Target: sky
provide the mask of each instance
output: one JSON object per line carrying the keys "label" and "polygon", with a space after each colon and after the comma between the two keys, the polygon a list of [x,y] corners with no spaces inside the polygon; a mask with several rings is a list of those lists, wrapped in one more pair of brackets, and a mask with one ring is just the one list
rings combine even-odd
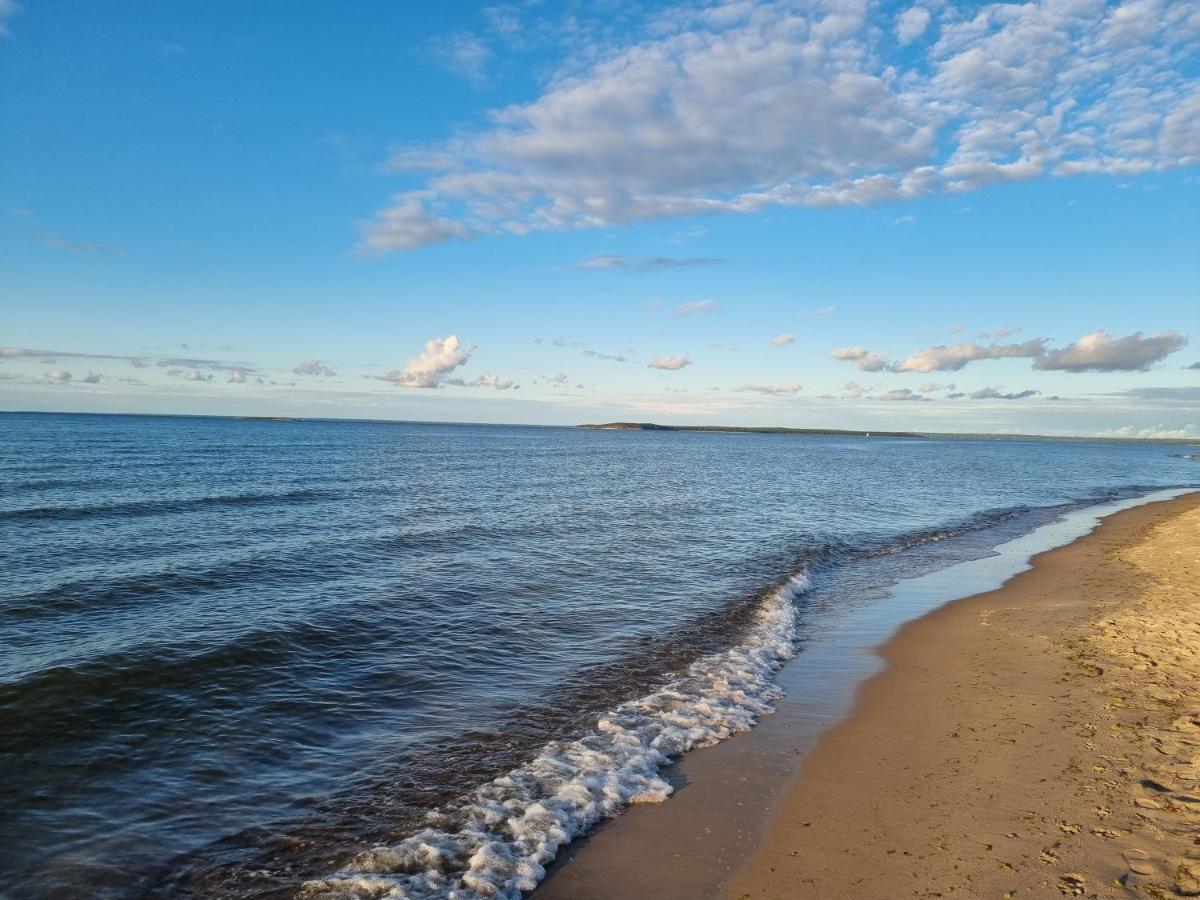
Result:
{"label": "sky", "polygon": [[0,410],[306,416],[571,425],[605,421],[1200,438],[1200,7],[1192,0],[1050,0],[989,4],[943,0],[662,3],[619,2],[407,3],[207,2],[0,2]]}

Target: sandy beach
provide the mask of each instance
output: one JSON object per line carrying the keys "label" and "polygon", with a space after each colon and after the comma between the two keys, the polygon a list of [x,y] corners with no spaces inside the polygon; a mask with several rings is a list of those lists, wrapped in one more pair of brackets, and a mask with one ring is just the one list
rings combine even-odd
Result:
{"label": "sandy beach", "polygon": [[535,895],[595,900],[611,897],[817,898],[1119,896],[1200,896],[1200,771],[1194,763],[1200,737],[1200,494],[1111,514],[1092,534],[1034,557],[1032,567],[994,590],[957,600],[905,625],[877,651],[887,666],[860,686],[850,715],[812,739],[813,722],[772,716],[754,733],[684,758],[678,795],[663,806],[634,808],[573,849]]}
{"label": "sandy beach", "polygon": [[852,716],[820,740],[781,804],[762,848],[727,885],[727,896],[739,898],[852,897],[1034,897],[1061,894],[1095,897],[1200,895],[1200,768],[1200,496],[1119,512],[1088,537],[1038,557],[1033,568],[996,591],[959,601],[903,628],[882,650],[889,668],[862,687]]}

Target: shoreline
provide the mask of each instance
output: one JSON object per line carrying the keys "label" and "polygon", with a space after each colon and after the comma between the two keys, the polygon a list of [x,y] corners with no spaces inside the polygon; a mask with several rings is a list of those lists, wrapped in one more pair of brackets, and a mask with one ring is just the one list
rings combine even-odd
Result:
{"label": "shoreline", "polygon": [[[754,898],[928,896],[1002,896],[1008,879],[1019,896],[1076,889],[1073,883],[1055,881],[1049,859],[1064,865],[1080,855],[1056,845],[1079,833],[1101,841],[1089,828],[1025,827],[1025,839],[1003,837],[1023,832],[1013,827],[977,841],[991,804],[975,810],[980,778],[990,779],[992,799],[1009,789],[1005,778],[985,773],[986,753],[963,762],[963,736],[1006,727],[1005,721],[941,723],[966,708],[982,716],[1020,718],[1015,734],[998,739],[1025,752],[1030,734],[1040,736],[1039,751],[1007,774],[1019,792],[1029,786],[1026,770],[1044,765],[1062,723],[1049,720],[1062,703],[988,705],[978,674],[962,670],[964,658],[988,663],[993,680],[1032,678],[1047,699],[1060,687],[1057,655],[1045,646],[993,646],[996,635],[1026,626],[1082,629],[1102,594],[1111,608],[1139,579],[1116,572],[1084,573],[1179,511],[1200,508],[1200,494],[1144,503],[1115,512],[1095,510],[1102,523],[1028,551],[1023,566],[983,559],[899,584],[892,599],[906,617],[888,627],[851,627],[842,641],[815,654],[808,648],[783,671],[787,699],[760,725],[711,749],[690,753],[671,769],[677,795],[664,805],[636,806],[568,849],[533,895],[538,900],[594,900],[621,896]],[[1035,800],[1072,764],[1073,755],[1056,770],[1033,779]],[[1003,842],[1014,858],[993,864],[976,859],[986,845],[999,851]],[[1146,880],[1119,857],[1125,869],[1106,858],[1104,874]],[[837,668],[812,697],[813,680],[826,665]],[[955,821],[970,810],[965,830],[955,839]],[[895,833],[907,834],[911,847],[893,847]],[[1095,896],[1097,879],[1084,876],[1088,896]],[[1080,858],[1070,876],[1097,863]],[[1006,671],[1004,660],[1021,662],[1022,672]],[[987,608],[989,628],[980,628],[979,610]],[[1083,719],[1096,720],[1104,710],[1089,708]],[[1060,598],[1074,592],[1073,606]],[[1047,717],[1038,731],[1036,713]],[[922,722],[908,714],[921,709]]]}

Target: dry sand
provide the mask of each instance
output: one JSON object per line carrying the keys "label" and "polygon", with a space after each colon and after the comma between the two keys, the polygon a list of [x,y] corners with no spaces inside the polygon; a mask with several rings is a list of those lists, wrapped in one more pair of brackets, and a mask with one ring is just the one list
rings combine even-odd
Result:
{"label": "dry sand", "polygon": [[763,845],[724,886],[727,898],[759,898],[1044,897],[1200,896],[1200,494],[1192,496],[1128,510],[1111,516],[1091,536],[1036,557],[1033,567],[998,590],[961,600],[907,625],[881,651],[888,669],[863,684],[850,717],[824,734],[779,804]]}

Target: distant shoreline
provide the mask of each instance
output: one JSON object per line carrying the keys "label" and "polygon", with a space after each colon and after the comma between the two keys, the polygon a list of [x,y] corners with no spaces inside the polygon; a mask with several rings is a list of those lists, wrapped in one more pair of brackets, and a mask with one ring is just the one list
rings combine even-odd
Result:
{"label": "distant shoreline", "polygon": [[598,424],[579,424],[576,428],[588,430],[623,431],[648,431],[799,435],[895,438],[922,440],[1044,441],[1049,442],[1101,443],[1123,444],[1200,445],[1200,438],[1137,438],[1039,435],[1030,434],[958,433],[792,428],[788,427],[754,426],[665,425],[646,422],[613,422]]}
{"label": "distant shoreline", "polygon": [[1009,434],[993,433],[886,431],[842,429],[798,428],[770,426],[664,425],[646,422],[620,422],[567,425],[516,422],[506,423],[441,420],[382,419],[354,417],[320,417],[223,414],[27,410],[0,410],[0,415],[115,417],[136,417],[166,419],[205,419],[256,422],[307,422],[399,425],[546,428],[563,428],[584,430],[692,432],[742,434],[772,434],[844,437],[897,438],[923,440],[1024,441],[1117,444],[1141,444],[1179,446],[1200,446],[1200,438],[1147,438],[1069,435]]}

